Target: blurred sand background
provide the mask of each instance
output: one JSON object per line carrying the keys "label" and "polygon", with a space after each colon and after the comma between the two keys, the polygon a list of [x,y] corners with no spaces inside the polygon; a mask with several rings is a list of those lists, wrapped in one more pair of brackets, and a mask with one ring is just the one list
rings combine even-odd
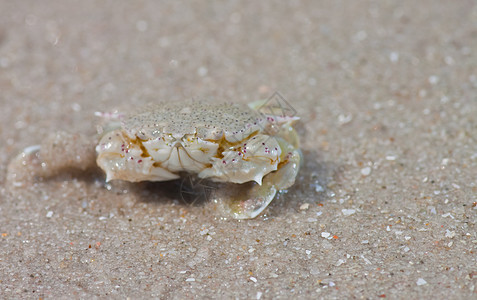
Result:
{"label": "blurred sand background", "polygon": [[[1,1],[0,8],[0,292],[1,298],[149,298],[172,299],[209,298],[273,299],[360,298],[398,298],[477,299],[477,3],[471,0],[453,1],[226,1],[199,2],[113,1]],[[104,175],[98,171],[84,173],[67,172],[20,187],[7,184],[7,165],[23,147],[40,143],[49,133],[61,130],[93,135],[96,131],[94,112],[139,108],[150,101],[182,101],[196,97],[245,103],[268,97],[278,90],[301,116],[300,132],[305,161],[296,185],[273,202],[263,215],[253,220],[239,221],[222,218],[211,203],[185,204],[168,184],[104,185]]]}

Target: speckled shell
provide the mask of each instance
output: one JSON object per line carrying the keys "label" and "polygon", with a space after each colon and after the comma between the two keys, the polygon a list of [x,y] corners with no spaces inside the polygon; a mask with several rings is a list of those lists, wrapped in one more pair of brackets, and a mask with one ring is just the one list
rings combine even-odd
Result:
{"label": "speckled shell", "polygon": [[[279,132],[271,132],[270,129],[280,129],[282,125],[290,127],[291,118],[264,115],[245,105],[224,103],[220,104],[212,104],[205,102],[190,101],[153,106],[141,113],[122,118],[119,128],[115,125],[109,127],[114,129],[105,133],[97,147],[97,164],[106,172],[107,180],[119,179],[133,182],[146,180],[161,181],[178,178],[181,171],[197,174],[201,178],[209,178],[215,181],[239,183],[254,181],[261,184],[264,175],[277,170],[279,163],[287,161],[288,147],[279,144],[283,137],[274,136]],[[282,152],[283,147],[287,152]]]}
{"label": "speckled shell", "polygon": [[184,103],[177,103],[158,105],[148,109],[147,111],[127,117],[122,121],[122,128],[131,139],[139,138],[142,140],[149,140],[169,135],[177,139],[190,134],[195,134],[198,138],[211,141],[220,140],[223,136],[228,141],[234,143],[242,140],[254,132],[260,132],[264,129],[261,125],[264,121],[261,114],[245,105],[228,103],[218,104],[210,104],[205,102],[192,101]]}

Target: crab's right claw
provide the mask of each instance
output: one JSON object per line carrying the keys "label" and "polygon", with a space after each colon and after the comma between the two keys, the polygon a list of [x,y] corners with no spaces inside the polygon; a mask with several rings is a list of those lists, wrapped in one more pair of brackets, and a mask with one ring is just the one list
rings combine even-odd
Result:
{"label": "crab's right claw", "polygon": [[251,219],[257,216],[266,208],[276,195],[277,190],[272,184],[264,182],[262,185],[257,185],[259,184],[255,183],[249,183],[254,186],[242,193],[236,194],[232,196],[227,200],[226,207],[227,212],[235,219]]}
{"label": "crab's right claw", "polygon": [[287,162],[276,171],[268,174],[263,179],[262,186],[252,182],[253,186],[250,189],[246,190],[241,193],[233,195],[230,197],[227,204],[229,213],[236,219],[249,219],[257,217],[268,206],[275,196],[277,191],[286,189],[293,185],[299,169],[302,155],[300,150],[294,149],[287,153]]}

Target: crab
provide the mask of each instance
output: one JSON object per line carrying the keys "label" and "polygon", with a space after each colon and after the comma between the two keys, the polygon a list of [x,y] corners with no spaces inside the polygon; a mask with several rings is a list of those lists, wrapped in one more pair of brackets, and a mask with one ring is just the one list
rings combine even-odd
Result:
{"label": "crab", "polygon": [[99,131],[99,142],[81,135],[59,133],[48,139],[42,145],[29,147],[18,156],[17,161],[22,165],[29,165],[25,161],[34,157],[40,161],[32,172],[44,176],[65,168],[88,169],[96,163],[106,174],[106,181],[122,180],[131,182],[176,180],[184,173],[194,174],[199,178],[219,182],[243,185],[248,190],[228,196],[226,207],[231,216],[237,219],[255,218],[267,207],[279,191],[287,189],[293,185],[299,169],[302,155],[299,149],[298,135],[293,127],[298,117],[275,114],[265,114],[257,111],[265,102],[256,102],[248,106],[230,103],[217,104],[195,101],[161,104],[150,107],[141,112],[128,115],[118,114],[100,114],[107,122]]}

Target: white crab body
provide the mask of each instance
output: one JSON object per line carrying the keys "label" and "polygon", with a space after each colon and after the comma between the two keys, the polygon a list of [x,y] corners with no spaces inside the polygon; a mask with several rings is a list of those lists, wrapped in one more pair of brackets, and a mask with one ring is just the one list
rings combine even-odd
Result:
{"label": "white crab body", "polygon": [[97,163],[106,172],[107,180],[119,179],[129,181],[165,181],[179,178],[179,172],[195,173],[201,178],[209,178],[216,181],[239,183],[255,181],[261,185],[263,176],[277,169],[279,163],[283,161],[282,150],[276,137],[269,135],[267,131],[273,126],[282,125],[287,122],[272,121],[265,116],[246,106],[227,104],[216,105],[197,102],[190,102],[185,105],[170,105],[157,106],[143,113],[124,118],[118,128],[105,134],[97,147],[98,156]]}
{"label": "white crab body", "polygon": [[85,170],[94,166],[94,162],[106,172],[107,181],[118,179],[132,182],[145,181],[164,181],[178,178],[184,172],[196,174],[201,178],[206,178],[216,181],[240,184],[254,181],[258,184],[233,185],[225,200],[225,209],[235,218],[242,219],[253,218],[260,214],[274,198],[277,191],[285,189],[294,184],[301,160],[301,154],[298,148],[298,137],[292,126],[297,118],[262,114],[251,107],[234,104],[213,104],[201,102],[187,102],[183,103],[157,105],[141,113],[128,116],[120,114],[99,114],[109,121],[104,128],[98,145],[95,140],[82,135],[59,132],[45,139],[41,146],[29,147],[16,157],[9,166],[8,179],[15,182],[30,175],[51,176],[65,169],[74,168]]}

